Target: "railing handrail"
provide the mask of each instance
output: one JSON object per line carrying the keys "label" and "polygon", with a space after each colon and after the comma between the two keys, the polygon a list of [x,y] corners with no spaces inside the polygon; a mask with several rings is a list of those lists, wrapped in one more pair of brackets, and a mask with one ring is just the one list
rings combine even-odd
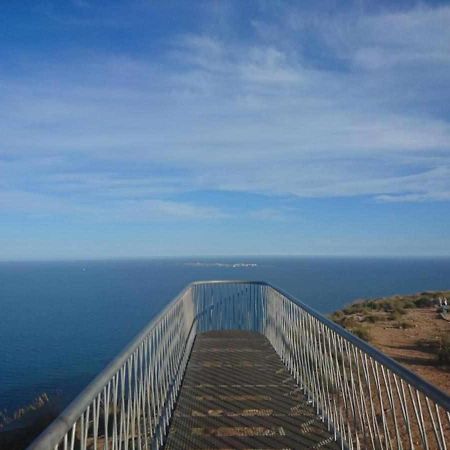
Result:
{"label": "railing handrail", "polygon": [[304,303],[282,289],[269,282],[252,280],[253,281],[241,280],[213,280],[209,281],[200,281],[192,282],[188,287],[194,285],[234,283],[260,285],[270,287],[303,309],[325,325],[353,344],[366,353],[379,363],[387,367],[406,381],[415,386],[425,394],[429,398],[444,408],[450,411],[450,396],[435,386],[431,384],[393,359],[333,321],[310,306]]}
{"label": "railing handrail", "polygon": [[[123,366],[131,355],[136,351],[141,343],[165,316],[168,311],[194,286],[199,286],[223,284],[236,284],[264,286],[272,289],[302,309],[320,322],[357,347],[369,356],[415,387],[427,397],[446,410],[450,412],[450,396],[406,368],[320,313],[310,306],[302,302],[283,290],[265,281],[245,280],[206,280],[192,282],[185,287],[177,296],[164,307],[160,313],[149,322],[136,336],[86,387],[63,411],[47,429],[38,438],[39,443],[44,441],[52,446],[57,444],[71,428],[73,424],[83,413],[92,401]],[[42,448],[36,442],[29,447],[29,449]]]}
{"label": "railing handrail", "polygon": [[169,309],[190,289],[191,284],[189,284],[173,299],[165,306],[159,314],[150,321],[112,361],[108,363],[105,367],[71,402],[39,437],[44,437],[50,441],[57,443],[71,428],[74,422],[78,419],[95,397],[99,394],[106,384],[117,372],[123,365],[134,351],[138,348],[142,341],[164,316]]}
{"label": "railing handrail", "polygon": [[375,360],[386,367],[409,383],[413,385],[425,394],[429,398],[447,410],[450,410],[450,396],[435,386],[431,384],[393,359],[333,321],[320,313],[313,308],[297,299],[288,293],[277,287],[269,283],[262,282],[266,285],[270,287],[281,294],[300,307],[350,342],[366,353]]}

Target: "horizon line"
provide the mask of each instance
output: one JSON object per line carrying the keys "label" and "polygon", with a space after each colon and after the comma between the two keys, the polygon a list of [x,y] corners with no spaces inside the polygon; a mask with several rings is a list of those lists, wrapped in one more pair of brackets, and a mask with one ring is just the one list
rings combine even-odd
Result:
{"label": "horizon line", "polygon": [[33,262],[37,263],[68,262],[98,262],[131,261],[166,260],[212,259],[217,258],[221,259],[240,258],[251,258],[255,259],[276,258],[281,258],[290,259],[294,258],[323,259],[450,259],[450,255],[419,255],[415,254],[399,255],[369,255],[347,254],[261,254],[257,255],[253,254],[240,254],[230,255],[219,254],[215,255],[164,255],[142,256],[116,256],[104,257],[100,256],[88,257],[35,258],[0,258],[0,263],[22,263]]}

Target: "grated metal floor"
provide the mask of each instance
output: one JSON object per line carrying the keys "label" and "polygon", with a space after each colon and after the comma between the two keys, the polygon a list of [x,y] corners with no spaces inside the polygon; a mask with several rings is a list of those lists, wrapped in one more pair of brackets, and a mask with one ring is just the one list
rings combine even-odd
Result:
{"label": "grated metal floor", "polygon": [[324,449],[339,449],[340,445],[334,442],[331,434],[316,415],[314,410],[306,404],[304,398],[267,339],[260,334],[241,331],[224,331],[200,334],[196,339],[172,421],[165,449],[169,450],[198,449],[218,449],[222,450],[241,449],[277,449],[290,450],[319,448]]}

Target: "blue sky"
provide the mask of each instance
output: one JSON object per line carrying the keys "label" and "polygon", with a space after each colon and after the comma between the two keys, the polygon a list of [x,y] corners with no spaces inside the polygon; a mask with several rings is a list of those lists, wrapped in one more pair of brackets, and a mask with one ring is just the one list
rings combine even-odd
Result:
{"label": "blue sky", "polygon": [[450,5],[438,2],[342,2],[226,1],[188,2],[61,0],[24,0],[1,5],[0,21],[0,259],[108,258],[183,255],[281,254],[286,255],[450,255]]}

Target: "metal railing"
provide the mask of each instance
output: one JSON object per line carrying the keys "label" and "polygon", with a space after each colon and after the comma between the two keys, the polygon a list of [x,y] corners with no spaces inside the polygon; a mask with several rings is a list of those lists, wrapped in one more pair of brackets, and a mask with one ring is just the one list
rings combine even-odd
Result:
{"label": "metal railing", "polygon": [[450,397],[311,308],[265,282],[227,281],[193,282],[166,307],[164,311],[145,328],[126,349],[101,372],[97,377],[31,445],[29,450],[56,449],[92,449],[99,450],[158,449],[162,447],[196,334],[211,330],[242,329],[261,333],[266,336],[305,394],[305,401],[312,405],[343,448],[370,449],[448,449],[450,432]]}

